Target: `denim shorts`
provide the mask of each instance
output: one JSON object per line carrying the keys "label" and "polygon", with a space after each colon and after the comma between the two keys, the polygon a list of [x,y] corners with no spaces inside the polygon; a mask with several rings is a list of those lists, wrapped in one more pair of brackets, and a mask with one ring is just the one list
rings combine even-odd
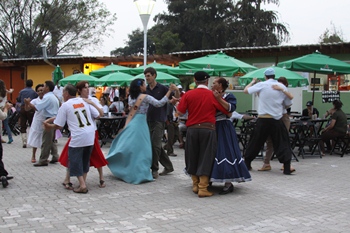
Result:
{"label": "denim shorts", "polygon": [[76,148],[70,147],[68,149],[68,157],[69,163],[68,167],[69,167],[70,176],[83,176],[84,173],[88,173],[90,165],[90,157],[93,147],[94,146],[87,146],[85,147],[74,147]]}

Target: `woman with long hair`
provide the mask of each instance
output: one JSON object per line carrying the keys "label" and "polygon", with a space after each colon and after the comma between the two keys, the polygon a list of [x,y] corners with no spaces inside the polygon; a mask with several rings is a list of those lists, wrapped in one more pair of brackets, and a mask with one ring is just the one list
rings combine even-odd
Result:
{"label": "woman with long hair", "polygon": [[[215,160],[214,162],[210,180],[212,182],[222,182],[226,184],[219,194],[227,194],[233,191],[234,188],[231,182],[242,182],[251,181],[251,176],[242,157],[239,146],[237,134],[229,116],[227,116],[221,112],[217,112],[216,117],[216,130],[218,139],[217,142],[217,150]],[[213,80],[212,90],[217,93],[218,93],[217,98],[222,105],[230,112],[236,111],[236,97],[232,94],[224,92],[228,86],[228,81],[223,78],[217,78]]]}
{"label": "woman with long hair", "polygon": [[119,133],[112,143],[107,157],[108,165],[114,176],[128,183],[137,184],[154,180],[150,169],[152,161],[152,150],[149,130],[147,125],[146,116],[149,105],[150,104],[156,107],[161,107],[166,104],[172,91],[178,88],[173,84],[171,84],[169,89],[165,96],[160,100],[158,100],[149,95],[145,94],[146,90],[145,80],[141,79],[135,79],[130,83],[129,100],[130,111],[123,130]]}

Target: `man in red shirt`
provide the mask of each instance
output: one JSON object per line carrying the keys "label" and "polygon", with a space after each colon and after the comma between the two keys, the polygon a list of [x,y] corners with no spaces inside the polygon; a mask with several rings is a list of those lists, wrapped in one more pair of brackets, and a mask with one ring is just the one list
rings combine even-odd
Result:
{"label": "man in red shirt", "polygon": [[186,170],[191,176],[193,183],[193,192],[198,194],[199,197],[206,197],[214,195],[207,190],[212,167],[215,157],[217,146],[217,138],[215,128],[215,115],[217,110],[229,115],[229,113],[216,99],[212,91],[208,89],[208,80],[210,76],[205,71],[199,71],[194,74],[197,89],[189,91],[184,94],[177,108],[178,113],[181,117],[188,110],[188,119],[186,123],[187,129],[185,149],[185,156]]}

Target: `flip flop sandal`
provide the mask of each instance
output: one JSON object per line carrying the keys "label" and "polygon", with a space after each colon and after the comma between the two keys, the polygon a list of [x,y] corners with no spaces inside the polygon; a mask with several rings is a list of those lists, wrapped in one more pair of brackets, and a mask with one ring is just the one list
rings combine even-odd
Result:
{"label": "flip flop sandal", "polygon": [[104,180],[100,180],[100,182],[99,187],[102,188],[106,187],[105,181]]}
{"label": "flip flop sandal", "polygon": [[70,183],[62,183],[62,184],[65,188],[65,189],[69,190],[73,190],[73,184],[69,182]]}
{"label": "flip flop sandal", "polygon": [[84,194],[88,193],[88,189],[86,188],[82,188],[80,187],[72,190],[74,191],[72,192]]}

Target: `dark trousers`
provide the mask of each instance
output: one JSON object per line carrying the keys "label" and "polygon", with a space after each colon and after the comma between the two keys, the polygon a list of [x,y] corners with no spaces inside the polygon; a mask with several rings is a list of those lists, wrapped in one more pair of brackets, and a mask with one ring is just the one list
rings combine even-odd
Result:
{"label": "dark trousers", "polygon": [[269,136],[270,136],[273,144],[274,150],[278,159],[282,163],[290,163],[292,154],[291,155],[291,150],[289,138],[289,134],[284,124],[281,120],[276,120],[272,118],[258,118],[256,124],[252,137],[249,142],[247,148],[245,155],[245,160],[247,165],[250,165],[251,161],[253,161],[259,153],[262,147],[266,141]]}
{"label": "dark trousers", "polygon": [[[4,164],[2,160],[3,154],[3,150],[2,143],[0,143],[0,176],[7,176],[8,174],[8,173],[5,169]],[[0,138],[1,140],[1,136],[0,134]]]}
{"label": "dark trousers", "polygon": [[32,109],[28,111],[25,111],[24,106],[21,106],[20,115],[20,132],[22,133],[26,133],[27,129],[27,125],[29,124],[30,126],[32,123],[33,117],[35,112],[36,111]]}
{"label": "dark trousers", "polygon": [[179,132],[178,123],[174,122],[170,122],[167,126],[167,130],[168,138],[167,143],[165,148],[166,148],[168,156],[174,152],[173,147],[174,143],[175,143],[179,136]]}
{"label": "dark trousers", "polygon": [[158,122],[152,121],[154,122],[148,122],[149,130],[150,130],[150,134],[152,146],[152,163],[151,168],[153,173],[159,170],[159,162],[163,165],[165,169],[169,170],[173,170],[173,165],[169,157],[165,152],[162,146],[162,139],[164,134],[165,124],[164,122]]}
{"label": "dark trousers", "polygon": [[333,129],[331,129],[327,131],[323,133],[322,132],[320,143],[321,149],[323,153],[324,151],[324,144],[325,142],[327,146],[327,150],[329,150],[329,152],[332,148],[330,141],[330,140],[334,139],[338,137],[342,137],[346,135],[346,132],[342,133],[338,132]]}

